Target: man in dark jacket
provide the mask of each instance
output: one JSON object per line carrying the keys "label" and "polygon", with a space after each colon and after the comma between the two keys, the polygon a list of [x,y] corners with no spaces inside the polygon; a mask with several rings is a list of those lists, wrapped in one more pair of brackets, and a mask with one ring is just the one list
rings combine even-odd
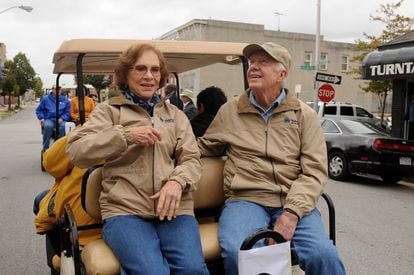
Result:
{"label": "man in dark jacket", "polygon": [[53,86],[53,91],[47,95],[43,97],[41,101],[36,109],[36,115],[39,120],[41,125],[43,129],[43,145],[42,150],[45,151],[49,146],[50,142],[50,138],[52,137],[55,126],[56,120],[58,121],[59,125],[59,137],[64,136],[65,134],[65,123],[70,120],[70,101],[63,95],[59,95],[59,104],[58,109],[59,111],[56,117],[56,97],[57,89]]}
{"label": "man in dark jacket", "polygon": [[193,119],[196,115],[197,114],[197,110],[193,102],[194,95],[193,91],[183,88],[185,89],[180,89],[180,98],[184,105],[184,109],[183,110],[184,112],[187,116],[189,120]]}
{"label": "man in dark jacket", "polygon": [[197,110],[198,114],[190,121],[191,123],[194,134],[197,137],[203,136],[204,133],[211,123],[216,115],[219,109],[227,100],[225,93],[219,88],[214,86],[211,86],[201,91],[197,96]]}

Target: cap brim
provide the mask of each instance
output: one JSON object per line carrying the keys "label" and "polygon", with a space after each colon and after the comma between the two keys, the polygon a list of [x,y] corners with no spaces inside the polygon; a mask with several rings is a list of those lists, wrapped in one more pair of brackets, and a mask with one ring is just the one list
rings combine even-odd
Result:
{"label": "cap brim", "polygon": [[248,44],[243,50],[243,55],[248,58],[254,53],[260,50],[262,50],[266,51],[263,47],[257,44]]}

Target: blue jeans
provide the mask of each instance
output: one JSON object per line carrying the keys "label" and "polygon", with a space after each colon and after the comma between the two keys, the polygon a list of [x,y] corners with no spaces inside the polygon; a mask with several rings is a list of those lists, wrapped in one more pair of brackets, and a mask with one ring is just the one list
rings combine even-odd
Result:
{"label": "blue jeans", "polygon": [[121,274],[155,274],[159,275],[180,274],[186,274],[190,275],[199,274],[209,274],[203,257],[199,233],[198,224],[195,218],[189,215],[181,215],[170,221],[146,220],[134,215],[126,215],[124,216],[115,216],[105,220],[103,228],[103,237],[105,241],[111,248],[119,261],[121,265]]}
{"label": "blue jeans", "polygon": [[[258,230],[266,228],[273,228],[275,222],[282,212],[283,208],[278,208],[264,207],[260,205],[246,201],[238,200],[227,202],[222,211],[219,221],[219,239],[222,250],[222,256],[224,259],[224,266],[226,271],[226,275],[234,275],[238,274],[238,251],[245,238],[252,233]],[[328,237],[324,229],[320,213],[316,208],[308,215],[303,217],[298,224],[291,242],[298,256],[300,267],[308,274],[313,274],[317,275],[324,274],[345,274],[345,270],[335,247]],[[263,246],[264,242],[257,243],[255,247]]]}
{"label": "blue jeans", "polygon": [[35,215],[37,215],[40,209],[39,208],[41,200],[49,193],[49,189],[42,191],[36,195],[36,196],[34,200],[33,207],[33,211]]}
{"label": "blue jeans", "polygon": [[[44,121],[43,130],[43,151],[45,151],[48,147],[49,149],[50,141],[50,140],[53,134],[53,130],[55,129],[55,122],[51,120],[47,119]],[[59,124],[59,137],[61,137],[65,135],[65,122],[63,122]]]}

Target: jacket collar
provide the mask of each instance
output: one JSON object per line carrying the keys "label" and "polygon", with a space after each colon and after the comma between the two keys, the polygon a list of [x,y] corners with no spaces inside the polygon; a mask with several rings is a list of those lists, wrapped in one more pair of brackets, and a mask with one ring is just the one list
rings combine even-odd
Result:
{"label": "jacket collar", "polygon": [[[286,93],[286,97],[284,101],[275,109],[274,113],[284,112],[287,111],[291,110],[295,111],[300,109],[300,105],[299,101],[295,95],[287,89],[285,87],[284,89]],[[258,113],[258,111],[251,103],[249,99],[249,94],[251,93],[251,89],[250,88],[241,94],[238,100],[237,109],[239,113],[252,113],[250,112]]]}

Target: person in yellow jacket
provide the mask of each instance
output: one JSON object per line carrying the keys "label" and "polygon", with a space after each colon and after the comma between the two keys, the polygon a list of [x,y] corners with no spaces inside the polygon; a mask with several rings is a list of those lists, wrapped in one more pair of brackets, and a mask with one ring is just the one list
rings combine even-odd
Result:
{"label": "person in yellow jacket", "polygon": [[[67,135],[56,141],[44,154],[43,165],[47,172],[56,179],[55,183],[48,192],[41,192],[35,200],[34,211],[37,212],[34,220],[36,233],[41,234],[50,234],[49,237],[51,237],[56,253],[59,253],[59,240],[57,236],[56,230],[59,218],[64,216],[64,203],[69,204],[72,210],[78,226],[97,224],[98,222],[92,219],[84,210],[81,205],[81,192],[82,178],[86,170],[73,165],[69,160],[66,153]],[[86,230],[82,230],[78,232],[79,244],[82,247],[90,242],[101,238],[101,229],[90,229]]]}
{"label": "person in yellow jacket", "polygon": [[[78,96],[77,95],[75,97],[71,99],[71,105],[70,110],[71,120],[77,125],[81,124],[80,123],[79,101]],[[89,114],[94,110],[95,106],[95,102],[90,96],[89,98],[89,93],[87,89],[85,88],[84,104],[85,114],[85,120],[88,120]]]}

